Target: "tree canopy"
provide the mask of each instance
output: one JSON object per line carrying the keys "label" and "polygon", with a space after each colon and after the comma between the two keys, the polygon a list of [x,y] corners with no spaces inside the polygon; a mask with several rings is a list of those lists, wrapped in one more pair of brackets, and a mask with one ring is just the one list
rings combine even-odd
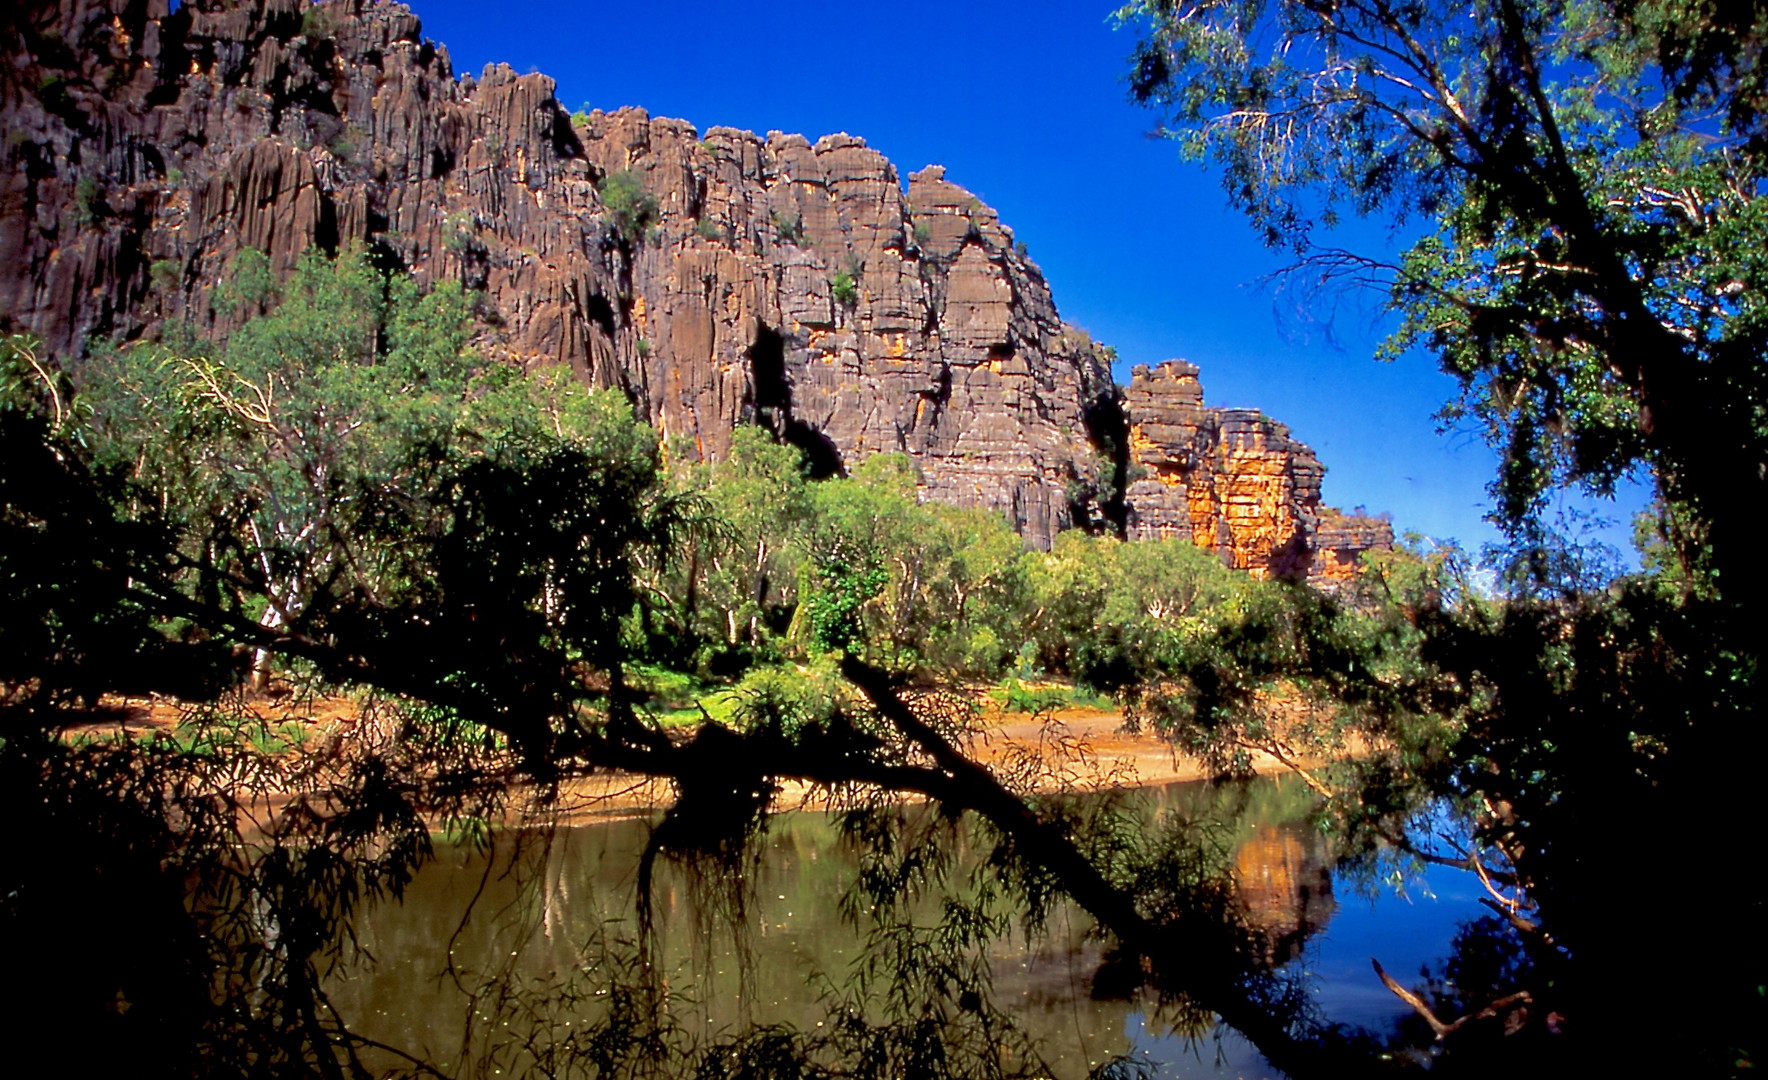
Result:
{"label": "tree canopy", "polygon": [[[809,784],[840,811],[859,866],[848,915],[877,941],[830,1031],[744,1030],[683,1042],[641,938],[618,960],[549,990],[581,1026],[542,1055],[528,1029],[483,1031],[485,1060],[578,1075],[1001,1077],[1045,1072],[988,992],[989,942],[1071,904],[1111,946],[1097,985],[1142,993],[1196,1033],[1220,1019],[1290,1075],[1559,1071],[1627,1049],[1636,1067],[1718,1075],[1753,1067],[1764,1013],[1760,898],[1724,879],[1739,858],[1729,824],[1754,820],[1749,787],[1718,764],[1762,760],[1754,511],[1764,479],[1761,13],[1675,2],[1194,3],[1133,4],[1119,15],[1142,32],[1131,87],[1225,170],[1231,200],[1315,270],[1379,281],[1403,317],[1391,348],[1432,348],[1466,388],[1453,410],[1478,419],[1506,452],[1493,492],[1512,537],[1502,588],[1486,589],[1457,549],[1416,541],[1377,558],[1339,595],[1237,576],[1198,548],[1068,534],[1049,552],[1026,552],[999,517],[922,502],[913,460],[883,453],[825,481],[760,428],[738,432],[724,460],[700,462],[661,444],[622,394],[490,363],[470,351],[464,296],[380,271],[360,252],[309,256],[285,283],[247,254],[229,296],[252,315],[227,343],[166,338],[88,357],[44,357],[23,337],[0,349],[0,804],[21,841],[0,872],[0,955],[44,984],[6,1023],[17,1039],[90,1044],[99,1066],[221,1076],[435,1074],[410,1048],[370,1045],[328,999],[325,981],[354,956],[353,915],[400,893],[432,853],[432,828],[488,845],[551,813],[570,782],[612,770],[666,781],[674,792],[635,871],[644,898],[660,860],[703,868],[740,912],[746,860],[786,782]],[[1083,802],[1050,770],[990,771],[972,754],[974,680],[1001,680],[1009,696],[1050,675],[1114,695],[1126,716],[1233,778],[1267,753],[1305,782],[1315,824],[1350,870],[1451,865],[1476,879],[1486,908],[1417,985],[1374,970],[1417,1019],[1396,1032],[1353,1031],[1321,1015],[1248,920],[1215,821],[1115,792]],[[1562,483],[1604,490],[1647,469],[1663,502],[1647,572],[1615,578],[1543,523],[1542,496]],[[298,747],[254,711],[274,692],[348,697],[351,736]],[[1329,249],[1317,225],[1350,210],[1417,230],[1399,261]],[[122,695],[155,695],[181,712],[167,733],[94,738]],[[133,931],[66,942],[42,927],[112,925],[118,896],[132,899]],[[665,721],[664,684],[695,686],[689,723]]]}
{"label": "tree canopy", "polygon": [[[1768,281],[1762,63],[1768,8],[1649,0],[1496,0],[1459,6],[1363,0],[1153,3],[1118,11],[1139,34],[1130,79],[1132,96],[1158,110],[1186,151],[1220,166],[1230,201],[1316,280],[1382,289],[1400,320],[1384,351],[1427,349],[1464,387],[1445,422],[1475,421],[1502,453],[1493,517],[1509,531],[1502,602],[1454,601],[1435,587],[1398,600],[1416,647],[1399,654],[1432,668],[1430,700],[1409,708],[1450,719],[1458,740],[1408,768],[1441,791],[1473,795],[1479,841],[1506,855],[1508,882],[1490,897],[1502,933],[1517,935],[1532,987],[1554,986],[1601,1045],[1627,1041],[1625,986],[1694,990],[1662,1062],[1724,1071],[1750,1059],[1743,1031],[1760,1022],[1761,950],[1749,948],[1727,965],[1692,930],[1629,905],[1602,876],[1647,852],[1674,852],[1687,868],[1723,858],[1704,821],[1747,817],[1746,799],[1711,788],[1711,770],[1729,754],[1759,762],[1760,633],[1765,567],[1755,552],[1768,455]],[[1570,484],[1600,495],[1641,472],[1657,487],[1650,579],[1606,582],[1579,548],[1544,524],[1546,496]],[[1407,241],[1398,259],[1334,247],[1330,226],[1352,212],[1389,224]],[[1743,926],[1759,917],[1756,903],[1723,886],[1706,893],[1721,925]],[[1332,701],[1355,704],[1348,654],[1332,659]],[[1600,805],[1638,808],[1627,825],[1606,820]],[[1362,807],[1380,806],[1378,788],[1363,786]],[[1735,1033],[1712,1040],[1705,1023]],[[1304,634],[1311,653],[1328,637]],[[1639,931],[1663,940],[1638,948]]]}
{"label": "tree canopy", "polygon": [[[1229,197],[1265,235],[1323,277],[1385,289],[1402,321],[1386,349],[1426,348],[1465,388],[1446,415],[1474,419],[1504,454],[1493,488],[1499,519],[1514,526],[1539,511],[1546,493],[1566,482],[1603,494],[1634,470],[1647,470],[1669,509],[1664,521],[1681,553],[1737,601],[1760,605],[1765,577],[1754,552],[1754,513],[1768,469],[1765,350],[1768,346],[1768,211],[1761,64],[1768,14],[1759,4],[1711,5],[1668,0],[1495,0],[1460,6],[1368,0],[1257,3],[1157,0],[1125,6],[1117,15],[1141,34],[1130,79],[1133,97],[1159,110],[1188,152],[1220,163]],[[1334,247],[1328,226],[1348,212],[1382,219],[1412,238],[1399,259]]]}

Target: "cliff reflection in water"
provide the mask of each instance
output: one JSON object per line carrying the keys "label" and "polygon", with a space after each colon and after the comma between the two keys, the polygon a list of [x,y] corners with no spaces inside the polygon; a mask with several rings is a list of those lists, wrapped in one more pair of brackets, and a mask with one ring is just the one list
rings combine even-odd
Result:
{"label": "cliff reflection in water", "polygon": [[[403,901],[362,913],[357,928],[366,955],[330,988],[341,1013],[364,1035],[465,1074],[472,1059],[496,1058],[506,1075],[522,1072],[521,1051],[498,1040],[538,1025],[552,1038],[603,1016],[611,993],[639,978],[636,870],[650,834],[650,820],[628,819],[551,831],[504,832],[487,851],[445,847],[411,884]],[[838,997],[846,1009],[868,937],[840,912],[858,863],[830,815],[805,812],[778,815],[745,869],[749,888],[733,895],[723,874],[697,874],[660,862],[652,889],[655,936],[649,956],[677,1032],[702,1045],[738,1025],[786,1024],[812,1030],[828,1020]],[[1161,1075],[1215,1074],[1217,1050],[1192,1048],[1173,1036],[1207,1036],[1214,1018],[1154,1009],[1136,993],[1107,999],[1109,978],[1094,982],[1105,954],[1083,914],[1058,908],[1042,935],[1005,934],[987,948],[993,1000],[1035,1043],[1042,1059],[1057,1077],[1081,1077],[1112,1056],[1146,1051],[1170,1060]],[[1211,820],[1209,834],[1234,875],[1249,922],[1266,937],[1270,963],[1289,963],[1336,911],[1326,842],[1301,822],[1312,802],[1301,785],[1264,780],[1218,787],[1193,783],[1140,793],[1150,813]],[[927,896],[913,910],[914,922],[936,927],[943,916],[938,896]],[[1237,1072],[1262,1065],[1255,1055],[1232,1055]],[[985,853],[959,852],[960,868]]]}
{"label": "cliff reflection in water", "polygon": [[1292,822],[1258,825],[1235,851],[1237,890],[1249,922],[1261,932],[1268,946],[1266,961],[1281,965],[1295,959],[1308,939],[1329,922],[1338,909],[1332,890],[1331,861],[1323,836]]}

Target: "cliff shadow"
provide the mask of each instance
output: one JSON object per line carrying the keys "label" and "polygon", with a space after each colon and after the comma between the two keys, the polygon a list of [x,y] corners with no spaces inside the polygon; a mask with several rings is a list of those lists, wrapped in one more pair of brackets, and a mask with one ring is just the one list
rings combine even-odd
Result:
{"label": "cliff shadow", "polygon": [[785,369],[785,337],[776,330],[761,323],[749,351],[756,420],[780,441],[798,448],[803,458],[807,475],[814,480],[847,475],[840,451],[829,437],[793,415],[791,384]]}

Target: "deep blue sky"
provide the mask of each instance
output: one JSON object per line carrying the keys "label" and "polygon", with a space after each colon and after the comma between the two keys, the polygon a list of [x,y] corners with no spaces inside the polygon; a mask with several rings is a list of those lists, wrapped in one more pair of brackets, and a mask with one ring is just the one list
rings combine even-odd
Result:
{"label": "deep blue sky", "polygon": [[[574,4],[555,0],[410,0],[429,37],[448,45],[458,76],[495,61],[553,76],[562,104],[607,109],[635,105],[706,128],[718,125],[819,135],[842,131],[863,137],[892,160],[903,177],[931,162],[996,209],[1047,274],[1062,316],[1118,349],[1123,383],[1131,365],[1181,357],[1198,364],[1209,404],[1261,409],[1290,425],[1328,467],[1324,493],[1329,504],[1390,512],[1396,526],[1476,547],[1496,534],[1482,519],[1495,458],[1473,432],[1438,434],[1432,415],[1456,390],[1426,356],[1379,364],[1371,356],[1386,327],[1377,308],[1354,298],[1340,306],[1330,328],[1304,317],[1262,280],[1283,264],[1226,205],[1218,174],[1182,160],[1175,144],[1147,136],[1159,118],[1128,103],[1122,77],[1134,38],[1110,25],[1110,0],[992,0],[952,2],[727,4],[704,0]],[[1596,509],[1621,523],[1609,540],[1625,548],[1626,521],[1645,498],[1639,492]],[[1366,224],[1351,229],[1345,246],[1381,245],[1383,232]]]}

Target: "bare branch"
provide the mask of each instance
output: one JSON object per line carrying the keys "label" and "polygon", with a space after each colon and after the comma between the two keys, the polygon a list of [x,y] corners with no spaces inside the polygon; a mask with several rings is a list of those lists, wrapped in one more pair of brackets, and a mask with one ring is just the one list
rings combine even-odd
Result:
{"label": "bare branch", "polygon": [[1373,969],[1387,989],[1416,1012],[1436,1034],[1436,1039],[1440,1042],[1472,1021],[1494,1018],[1504,1011],[1533,1002],[1532,994],[1527,991],[1520,991],[1498,998],[1486,1006],[1448,1023],[1443,1022],[1422,998],[1402,986],[1387,973],[1378,960],[1371,958]]}

